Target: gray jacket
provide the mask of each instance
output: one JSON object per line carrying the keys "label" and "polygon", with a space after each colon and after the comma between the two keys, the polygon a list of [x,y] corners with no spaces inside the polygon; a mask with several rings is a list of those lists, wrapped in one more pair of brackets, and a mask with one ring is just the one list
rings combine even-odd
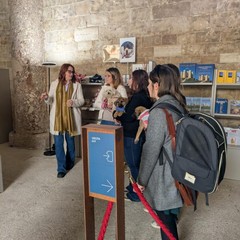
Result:
{"label": "gray jacket", "polygon": [[[154,108],[150,113],[146,135],[146,141],[144,144],[142,154],[140,167],[138,179],[138,183],[143,186],[145,186],[144,194],[147,200],[152,208],[160,211],[167,210],[175,208],[182,207],[182,202],[181,197],[178,191],[175,186],[174,180],[171,174],[171,169],[169,164],[167,160],[167,155],[172,162],[173,160],[172,147],[167,125],[166,116],[163,110],[159,108]],[[177,100],[173,97],[169,95],[165,95],[158,100],[153,106],[153,107],[161,102],[167,102],[172,104],[182,111],[182,108]],[[176,122],[180,117],[176,114],[172,112],[171,113],[173,117],[173,121]],[[160,156],[160,152],[163,147],[165,149],[164,154]],[[160,157],[163,164],[160,164]]]}

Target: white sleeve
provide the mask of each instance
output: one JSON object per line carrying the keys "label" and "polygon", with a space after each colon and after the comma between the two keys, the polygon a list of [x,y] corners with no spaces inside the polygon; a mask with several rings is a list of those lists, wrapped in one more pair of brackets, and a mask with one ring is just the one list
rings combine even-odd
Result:
{"label": "white sleeve", "polygon": [[54,96],[56,89],[56,80],[52,82],[51,81],[50,88],[48,93],[48,97],[45,101],[45,103],[49,104],[50,105],[52,104],[54,100]]}
{"label": "white sleeve", "polygon": [[122,85],[119,85],[117,89],[118,92],[120,93],[121,97],[126,98],[128,97],[127,94],[126,88]]}
{"label": "white sleeve", "polygon": [[93,107],[97,108],[101,108],[102,103],[103,99],[104,86],[103,86],[98,94],[98,95],[94,103],[93,102]]}

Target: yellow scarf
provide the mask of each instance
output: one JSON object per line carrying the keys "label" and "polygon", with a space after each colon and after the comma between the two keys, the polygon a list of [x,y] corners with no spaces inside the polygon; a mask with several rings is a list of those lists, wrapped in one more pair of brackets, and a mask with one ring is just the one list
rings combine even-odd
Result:
{"label": "yellow scarf", "polygon": [[67,100],[71,99],[73,92],[73,83],[71,82],[69,83],[67,91],[65,89],[65,85],[62,84],[62,82],[59,82],[56,91],[56,109],[55,118],[54,131],[57,131],[61,133],[68,132],[71,136],[76,135],[76,132],[74,124],[72,112],[72,108],[71,107],[67,107]]}

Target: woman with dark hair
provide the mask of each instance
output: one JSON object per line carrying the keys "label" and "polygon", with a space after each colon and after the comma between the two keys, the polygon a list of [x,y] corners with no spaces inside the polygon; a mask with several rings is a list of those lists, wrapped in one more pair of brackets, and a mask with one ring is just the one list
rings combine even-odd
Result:
{"label": "woman with dark hair", "polygon": [[[135,138],[139,125],[139,121],[135,115],[135,107],[142,106],[148,109],[152,106],[152,102],[149,95],[148,90],[148,73],[144,70],[135,70],[132,74],[131,80],[129,78],[128,85],[132,91],[132,95],[130,98],[128,103],[125,108],[125,113],[121,117],[117,117],[117,120],[120,121],[123,127],[124,137],[124,153],[126,162],[130,169],[132,175],[135,180],[137,180],[140,162],[143,143],[145,142],[145,134],[143,131],[137,144],[134,143]],[[140,201],[136,193],[133,192],[132,184],[128,183],[130,184],[126,187],[128,191],[126,195],[126,199],[130,199],[132,201]]]}
{"label": "woman with dark hair", "polygon": [[[73,65],[66,63],[61,66],[58,77],[59,78],[52,82],[50,88],[49,93],[42,93],[41,97],[46,103],[51,105],[50,118],[50,132],[54,137],[55,148],[57,161],[57,178],[63,178],[66,174],[67,170],[69,170],[74,166],[75,160],[75,151],[74,136],[81,134],[81,112],[80,108],[84,103],[84,101],[81,84],[76,82],[75,75],[75,70]],[[64,137],[66,141],[66,154],[64,148]]]}
{"label": "woman with dark hair", "polygon": [[[153,108],[160,103],[169,103],[175,106],[181,111],[186,110],[186,107],[183,95],[180,89],[180,83],[176,73],[172,69],[165,65],[157,65],[150,74],[149,87],[150,96],[156,99],[149,116],[148,123],[148,128],[146,134],[146,141],[143,148],[139,173],[138,180],[138,184],[140,189],[144,194],[146,198],[159,217],[168,228],[175,238],[178,239],[177,225],[176,224],[177,216],[183,204],[181,197],[175,185],[175,182],[172,176],[169,161],[173,162],[173,151],[172,147],[171,136],[169,135],[168,126],[164,110],[156,107],[157,108]],[[168,110],[171,114],[175,123],[180,117],[175,113]],[[168,238],[161,229],[161,234],[162,240],[167,240]]]}
{"label": "woman with dark hair", "polygon": [[[124,98],[127,98],[127,93],[125,88],[123,85],[122,78],[120,73],[118,69],[114,67],[113,67],[106,69],[105,78],[105,83],[102,87],[93,105],[93,107],[99,108],[100,109],[98,118],[101,122],[101,124],[110,125],[114,125],[116,124],[112,116],[112,111],[114,110],[114,106],[113,105],[109,105],[107,100],[104,95],[106,95],[104,93],[109,87],[109,86],[115,91],[114,95],[118,95]],[[107,102],[107,104],[103,103]]]}
{"label": "woman with dark hair", "polygon": [[[181,77],[179,68],[175,65],[171,63],[165,65],[169,67],[176,73],[178,79],[181,85]],[[185,105],[186,103],[186,98],[183,94],[182,96],[184,99]]]}

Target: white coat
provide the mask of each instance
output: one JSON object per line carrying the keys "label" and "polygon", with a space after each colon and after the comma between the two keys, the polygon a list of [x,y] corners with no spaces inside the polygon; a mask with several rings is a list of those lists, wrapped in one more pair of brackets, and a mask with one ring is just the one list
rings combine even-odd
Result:
{"label": "white coat", "polygon": [[[103,120],[114,121],[113,117],[112,116],[112,111],[111,111],[107,109],[101,109],[102,103],[104,99],[103,95],[106,87],[107,86],[103,85],[93,105],[93,107],[98,108],[100,109],[98,118],[99,120]],[[128,97],[127,94],[126,88],[122,85],[119,85],[116,90],[118,91],[121,96],[121,97],[126,98]]]}
{"label": "white coat", "polygon": [[[82,91],[82,87],[80,83],[76,82],[74,83],[73,84],[73,93],[71,99],[72,101],[73,99],[72,111],[73,115],[73,119],[75,123],[76,129],[76,135],[80,135],[81,133],[82,120],[81,119],[81,112],[80,108],[84,103],[84,99]],[[48,95],[48,99],[44,101],[51,106],[50,115],[50,133],[54,135],[58,135],[59,133],[58,131],[54,131],[55,116],[56,108],[56,91],[59,80],[57,79],[51,83],[50,89]]]}

